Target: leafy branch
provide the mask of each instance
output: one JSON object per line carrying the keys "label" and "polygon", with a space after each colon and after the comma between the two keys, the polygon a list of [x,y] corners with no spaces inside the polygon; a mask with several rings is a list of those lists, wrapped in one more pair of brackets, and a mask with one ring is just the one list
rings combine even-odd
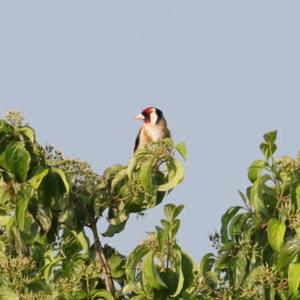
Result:
{"label": "leafy branch", "polygon": [[[99,261],[101,268],[101,275],[85,280],[85,284],[80,293],[84,299],[96,297],[117,298],[121,291],[116,291],[115,284],[123,286],[126,282],[124,257],[115,251],[106,252],[107,246],[102,246],[97,228],[98,219],[105,217],[108,221],[108,228],[102,235],[111,237],[124,229],[131,214],[141,214],[146,210],[161,203],[166,193],[183,180],[183,169],[180,161],[174,157],[176,152],[185,157],[186,153],[184,144],[174,145],[170,138],[149,145],[132,156],[128,166],[115,165],[105,170],[103,175],[96,174],[86,162],[66,158],[61,152],[48,145],[44,148],[37,143],[34,131],[28,124],[24,124],[24,117],[15,111],[8,114],[8,120],[0,120],[0,179],[1,183],[0,220],[3,241],[9,249],[14,249],[10,255],[17,256],[21,254],[29,257],[37,264],[37,270],[30,275],[39,278],[39,283],[42,287],[41,292],[60,281],[67,281],[72,278],[74,269],[82,268],[82,264],[92,265]],[[85,233],[86,228],[92,229],[94,244],[90,246],[90,242]],[[70,289],[70,295],[79,293],[74,282],[74,289]]]}
{"label": "leafy branch", "polygon": [[[277,131],[266,133],[260,146],[263,156],[252,163],[248,170],[249,185],[244,192],[238,191],[242,201],[242,205],[230,207],[222,216],[220,231],[209,236],[215,251],[205,254],[199,264],[194,263],[190,256],[182,250],[176,239],[181,223],[179,216],[184,206],[171,204],[164,205],[164,218],[141,244],[137,245],[127,257],[108,245],[102,245],[101,236],[112,237],[122,232],[132,214],[142,214],[149,209],[160,204],[168,193],[183,181],[184,174],[182,159],[186,159],[186,149],[184,143],[176,145],[169,139],[161,140],[137,151],[131,158],[127,166],[117,164],[106,169],[101,175],[94,172],[86,162],[65,157],[63,153],[48,145],[43,147],[37,143],[34,130],[24,122],[24,117],[16,111],[8,113],[6,120],[0,121],[0,299],[51,299],[162,300],[265,299],[276,300],[300,300],[300,157],[275,157]],[[107,220],[105,231],[101,234],[97,228],[99,220]],[[89,239],[86,233],[87,228],[91,229],[94,238]]]}

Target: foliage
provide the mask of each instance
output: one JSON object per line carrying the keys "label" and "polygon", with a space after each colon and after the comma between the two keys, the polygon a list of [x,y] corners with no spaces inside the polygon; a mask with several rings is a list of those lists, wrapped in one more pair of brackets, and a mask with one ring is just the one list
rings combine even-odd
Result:
{"label": "foliage", "polygon": [[130,291],[137,295],[133,299],[182,299],[182,296],[190,300],[193,290],[193,284],[196,267],[190,257],[184,252],[181,249],[177,243],[175,238],[180,225],[180,221],[177,217],[183,208],[183,206],[176,206],[172,204],[168,204],[164,208],[166,219],[161,220],[161,227],[157,226],[155,232],[150,233],[148,239],[142,244],[136,247],[132,253],[128,257],[125,270],[128,279],[128,283],[123,289],[126,293]]}
{"label": "foliage", "polygon": [[275,143],[277,131],[264,134],[264,140],[260,147],[265,159],[254,161],[249,168],[248,175],[251,185],[247,189],[245,194],[240,192],[241,197],[244,202],[244,207],[236,206],[229,208],[222,218],[222,225],[220,233],[213,236],[211,238],[218,250],[217,255],[211,253],[204,256],[201,261],[200,270],[205,282],[200,290],[200,299],[300,299],[299,289],[300,279],[299,257],[300,251],[300,219],[299,215],[300,203],[300,163],[299,156],[296,160],[286,156],[275,159],[274,154],[277,148]]}
{"label": "foliage", "polygon": [[[127,165],[114,165],[108,168],[100,175],[94,172],[86,162],[67,158],[51,146],[43,147],[37,143],[34,130],[26,123],[20,113],[12,111],[0,122],[0,299],[107,299],[160,300],[263,299],[299,299],[300,271],[300,155],[295,159],[288,157],[275,158],[277,131],[266,133],[260,147],[264,159],[256,160],[249,166],[248,175],[251,184],[244,193],[239,191],[243,205],[230,207],[222,217],[220,231],[211,235],[210,239],[216,251],[204,255],[197,265],[188,254],[181,249],[176,238],[180,225],[179,216],[184,206],[171,204],[164,205],[165,217],[145,241],[135,247],[127,257],[108,245],[102,245],[101,236],[111,237],[122,233],[131,214],[141,214],[162,202],[166,194],[182,182],[184,174],[182,163],[177,154],[186,159],[186,149],[184,143],[174,145],[172,140],[166,139],[148,145],[134,154]],[[96,225],[100,219],[107,220],[107,228],[101,235]],[[86,234],[88,228],[92,234],[92,238]]]}
{"label": "foliage", "polygon": [[[95,173],[86,162],[67,158],[59,151],[50,146],[43,147],[37,143],[34,131],[28,124],[24,124],[24,117],[17,111],[8,112],[6,120],[0,120],[0,265],[1,269],[0,280],[0,299],[97,299],[102,298],[109,299],[129,297],[122,289],[131,283],[126,275],[127,258],[108,245],[102,246],[97,224],[100,218],[107,220],[107,228],[103,236],[112,237],[123,230],[131,214],[143,214],[144,211],[161,203],[166,194],[178,185],[183,179],[183,169],[181,161],[175,157],[176,152],[185,158],[186,152],[184,144],[174,145],[172,140],[167,139],[151,144],[135,153],[127,166],[115,165],[106,169],[102,175]],[[176,228],[173,228],[161,251],[170,244],[175,242]],[[87,228],[91,229],[94,239],[89,239],[86,233]],[[185,258],[177,246],[178,259],[182,260]],[[175,222],[178,230],[179,222],[176,218]],[[171,260],[171,251],[167,259]],[[148,271],[149,276],[155,275]],[[133,295],[133,290],[127,293]]]}

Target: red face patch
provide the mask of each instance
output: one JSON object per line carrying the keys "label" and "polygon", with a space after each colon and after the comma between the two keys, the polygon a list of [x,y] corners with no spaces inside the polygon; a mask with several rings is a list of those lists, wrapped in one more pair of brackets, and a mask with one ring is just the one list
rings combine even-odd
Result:
{"label": "red face patch", "polygon": [[149,108],[145,108],[142,112],[142,115],[145,117],[144,122],[145,123],[150,123],[151,119],[150,121],[150,114],[154,111],[153,107],[147,107]]}
{"label": "red face patch", "polygon": [[153,111],[153,107],[147,107],[149,108],[145,108],[142,112],[142,114],[145,114],[150,115]]}

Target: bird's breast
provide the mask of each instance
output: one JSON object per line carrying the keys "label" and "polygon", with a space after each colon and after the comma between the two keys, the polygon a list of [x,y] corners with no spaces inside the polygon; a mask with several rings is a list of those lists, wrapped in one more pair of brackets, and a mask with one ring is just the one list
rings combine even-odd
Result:
{"label": "bird's breast", "polygon": [[161,127],[150,125],[146,125],[144,129],[145,137],[149,139],[150,141],[154,142],[158,141],[158,139],[162,138],[164,134],[164,133]]}

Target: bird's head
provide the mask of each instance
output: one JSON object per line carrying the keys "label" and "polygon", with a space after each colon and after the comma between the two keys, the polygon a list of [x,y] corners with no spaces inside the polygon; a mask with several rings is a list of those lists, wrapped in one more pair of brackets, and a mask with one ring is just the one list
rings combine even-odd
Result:
{"label": "bird's head", "polygon": [[135,119],[139,119],[144,121],[145,125],[146,124],[156,125],[163,117],[163,115],[162,111],[157,108],[153,107],[147,107],[149,108],[145,108],[140,114],[135,117]]}

